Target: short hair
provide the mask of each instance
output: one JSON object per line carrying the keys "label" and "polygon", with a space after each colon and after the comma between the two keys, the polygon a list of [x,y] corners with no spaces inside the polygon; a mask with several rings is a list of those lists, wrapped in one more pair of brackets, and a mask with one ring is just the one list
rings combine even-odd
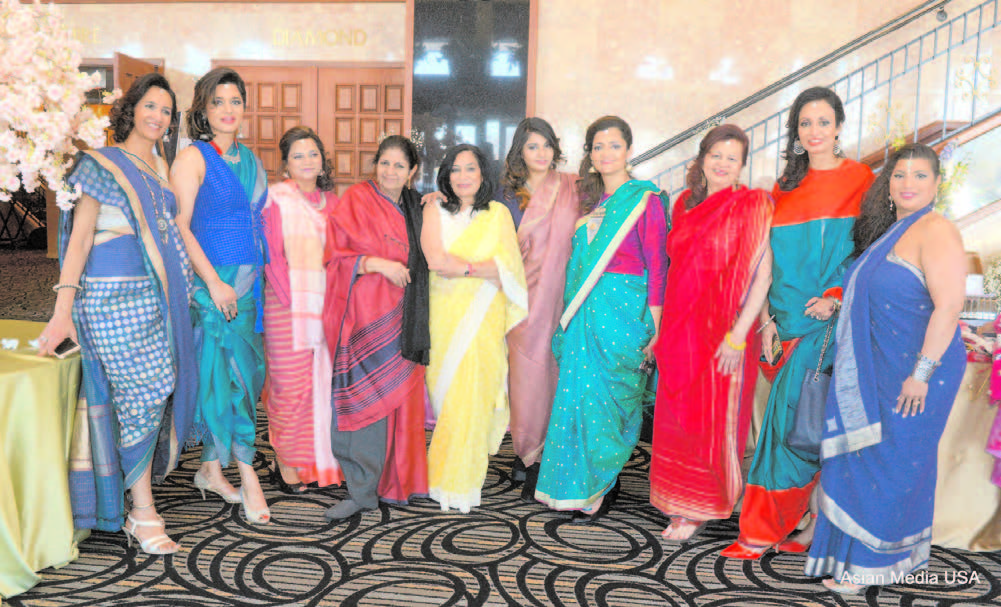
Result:
{"label": "short hair", "polygon": [[324,146],[318,135],[308,126],[301,125],[293,127],[284,133],[279,142],[279,148],[281,157],[282,169],[286,168],[291,147],[296,141],[307,139],[313,140],[321,154],[321,171],[316,178],[316,186],[323,191],[333,190],[334,184],[332,177],[332,164],[326,154]]}
{"label": "short hair", "polygon": [[778,180],[780,191],[790,191],[795,189],[807,174],[809,169],[809,158],[807,154],[794,154],[794,146],[799,137],[798,132],[799,117],[804,105],[816,101],[824,101],[834,110],[836,126],[840,126],[844,123],[846,115],[842,101],[835,91],[825,87],[812,87],[805,90],[797,96],[790,110],[786,125],[787,131],[786,148],[783,154],[786,164],[783,173]]}
{"label": "short hair", "polygon": [[518,124],[505,160],[505,168],[501,186],[504,190],[504,194],[516,197],[522,210],[526,208],[530,200],[530,196],[525,187],[529,172],[523,156],[523,148],[531,134],[540,134],[552,148],[554,153],[551,169],[555,169],[556,165],[565,159],[559,144],[559,140],[550,124],[544,118],[530,117],[524,119]]}
{"label": "short hair", "polygon": [[246,86],[242,78],[235,70],[225,67],[219,67],[210,71],[200,78],[195,85],[193,97],[191,105],[186,116],[186,125],[189,137],[193,140],[210,141],[215,137],[208,120],[206,114],[207,105],[212,99],[218,86],[226,84],[234,84],[237,88],[245,105],[247,100]]}
{"label": "short hair", "polygon": [[437,188],[447,199],[440,205],[451,214],[457,213],[461,207],[461,202],[451,186],[451,172],[458,155],[463,152],[472,152],[478,164],[481,174],[481,184],[476,194],[473,211],[488,210],[494,188],[493,181],[489,174],[489,165],[485,154],[476,146],[469,144],[461,144],[451,148],[447,151],[438,171],[437,180]]}
{"label": "short hair", "polygon": [[407,159],[410,169],[420,166],[420,160],[419,153],[416,146],[411,140],[400,135],[390,135],[383,139],[379,146],[373,159],[373,165],[377,165],[380,159],[385,152],[390,149],[399,149]]}
{"label": "short hair", "polygon": [[742,147],[741,168],[746,165],[749,143],[747,135],[741,128],[733,124],[723,124],[711,129],[700,142],[698,155],[687,172],[686,183],[691,192],[685,206],[690,209],[696,206],[705,200],[708,194],[708,187],[704,175],[704,161],[709,151],[718,143],[730,140],[739,142]]}
{"label": "short hair", "polygon": [[178,115],[176,97],[167,80],[161,73],[149,73],[135,80],[124,96],[115,101],[110,113],[110,126],[113,130],[113,138],[116,143],[123,143],[130,135],[134,126],[135,109],[138,104],[151,88],[160,88],[169,94],[172,103],[171,116],[167,131],[168,134],[171,129],[176,129],[178,125]]}
{"label": "short hair", "polygon": [[585,135],[584,154],[579,169],[578,191],[580,195],[580,203],[581,209],[585,214],[590,212],[595,208],[604,192],[603,180],[600,174],[596,172],[591,172],[593,166],[590,156],[594,138],[597,133],[614,128],[619,129],[628,148],[632,146],[633,140],[631,129],[626,121],[619,117],[610,115],[601,117],[592,123],[588,128]]}

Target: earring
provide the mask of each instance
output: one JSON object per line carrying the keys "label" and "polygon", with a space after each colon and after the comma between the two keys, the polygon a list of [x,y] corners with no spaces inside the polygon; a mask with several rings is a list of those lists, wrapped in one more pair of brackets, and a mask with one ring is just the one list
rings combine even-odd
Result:
{"label": "earring", "polygon": [[626,166],[625,164],[625,169],[627,173],[632,173],[634,166],[627,162]]}
{"label": "earring", "polygon": [[836,136],[835,141],[833,148],[833,153],[837,156],[842,156],[842,150],[841,143],[838,136]]}
{"label": "earring", "polygon": [[793,144],[793,153],[797,155],[802,155],[805,153],[805,149],[800,141],[797,137]]}
{"label": "earring", "polygon": [[704,172],[702,172],[702,175],[701,184],[703,188],[708,189],[708,180]]}
{"label": "earring", "polygon": [[596,168],[592,165],[588,170],[588,173],[592,173],[593,174],[598,172]]}
{"label": "earring", "polygon": [[890,213],[895,211],[895,204],[893,200],[891,195],[888,194],[888,199]]}

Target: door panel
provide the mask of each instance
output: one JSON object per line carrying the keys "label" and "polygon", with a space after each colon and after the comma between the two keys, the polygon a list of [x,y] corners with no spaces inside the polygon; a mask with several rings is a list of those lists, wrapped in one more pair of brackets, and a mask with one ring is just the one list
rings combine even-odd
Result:
{"label": "door panel", "polygon": [[[241,142],[255,152],[262,161],[270,183],[282,180],[279,144],[281,136],[290,128],[302,124],[317,129],[317,107],[316,68],[310,67],[234,66],[234,70],[238,72],[245,81],[247,89],[247,102],[240,137]],[[213,62],[214,66],[226,64],[223,62]]]}
{"label": "door panel", "polygon": [[119,53],[115,53],[113,61],[113,72],[115,87],[121,89],[123,93],[129,89],[135,80],[149,73],[155,73],[160,71],[157,65]]}

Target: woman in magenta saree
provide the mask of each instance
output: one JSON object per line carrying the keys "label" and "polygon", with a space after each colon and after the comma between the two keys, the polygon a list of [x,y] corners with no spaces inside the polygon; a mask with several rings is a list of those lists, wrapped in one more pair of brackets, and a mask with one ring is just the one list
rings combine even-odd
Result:
{"label": "woman in magenta saree", "polygon": [[965,289],[965,255],[957,228],[932,210],[939,174],[938,158],[930,147],[911,144],[895,152],[867,195],[854,234],[858,258],[845,276],[843,305],[837,328],[838,349],[826,406],[826,425],[821,447],[821,471],[818,491],[820,508],[816,530],[805,570],[808,575],[833,577],[823,584],[838,593],[859,593],[864,586],[895,584],[904,575],[927,567],[930,552],[939,442],[965,371],[966,357],[958,325]]}
{"label": "woman in magenta saree", "polygon": [[738,126],[726,124],[712,129],[701,142],[699,153],[688,174],[689,189],[682,193],[674,207],[667,251],[672,264],[668,272],[660,337],[654,350],[659,370],[652,451],[650,502],[672,519],[664,534],[667,540],[688,540],[703,521],[729,518],[743,490],[741,463],[752,411],[760,343],[752,329],[766,297],[770,274],[770,254],[767,242],[773,207],[768,193],[740,186],[738,182],[747,154],[748,138]]}

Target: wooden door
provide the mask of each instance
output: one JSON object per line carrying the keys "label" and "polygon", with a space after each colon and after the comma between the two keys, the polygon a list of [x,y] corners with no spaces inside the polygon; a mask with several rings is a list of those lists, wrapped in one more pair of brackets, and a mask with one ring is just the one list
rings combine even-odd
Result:
{"label": "wooden door", "polygon": [[153,73],[162,72],[161,67],[153,63],[115,52],[113,62],[113,70],[114,88],[118,88],[124,93],[129,89],[135,80],[149,73]]}
{"label": "wooden door", "polygon": [[[239,140],[256,153],[261,160],[268,176],[270,183],[282,180],[279,144],[280,138],[288,129],[301,124],[317,129],[317,68],[311,67],[232,66],[244,79],[247,89],[247,101]],[[227,64],[213,61],[213,67]]]}
{"label": "wooden door", "polygon": [[405,113],[404,92],[404,68],[320,68],[318,84],[319,135],[324,142],[333,163],[336,191],[339,196],[350,186],[372,176],[374,155],[383,137],[393,134],[403,134]]}

